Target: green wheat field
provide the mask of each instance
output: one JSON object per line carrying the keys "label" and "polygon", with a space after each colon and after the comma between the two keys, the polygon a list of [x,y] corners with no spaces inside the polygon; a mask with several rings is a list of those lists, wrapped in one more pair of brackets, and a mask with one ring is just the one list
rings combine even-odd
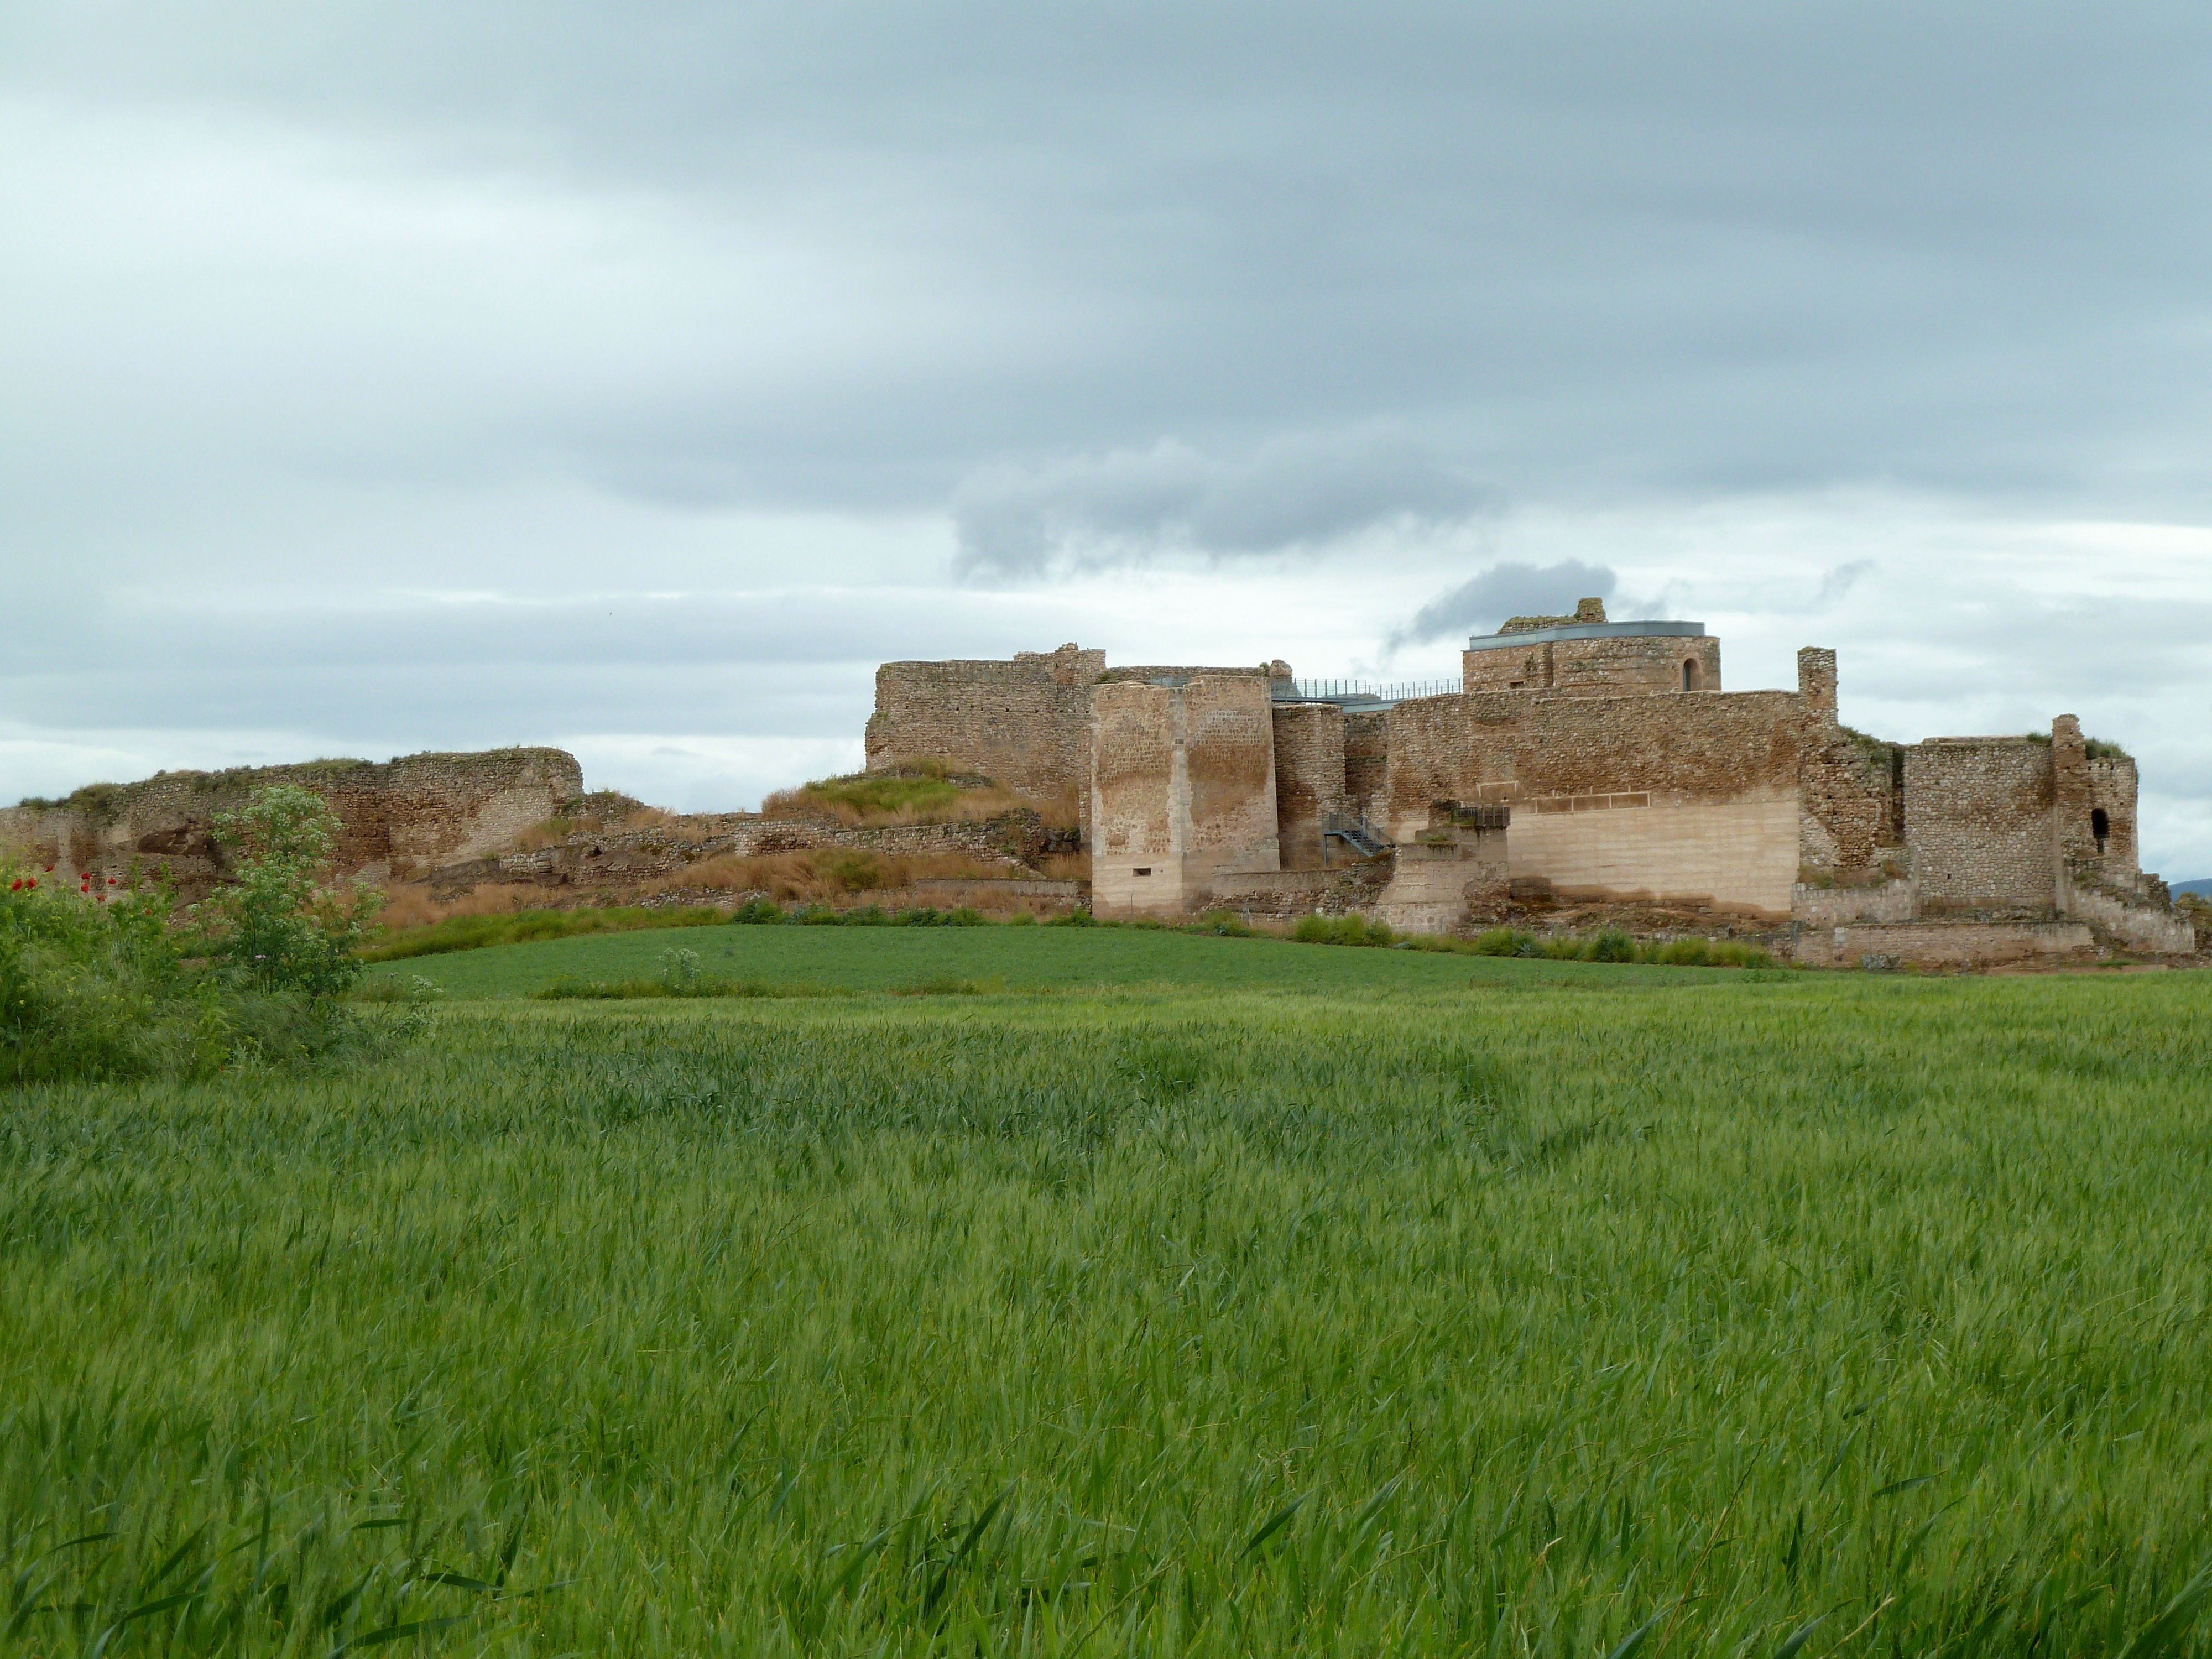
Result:
{"label": "green wheat field", "polygon": [[386,964],[377,977],[445,976],[434,1011],[368,1004],[384,1033],[343,1065],[179,1084],[31,1088],[0,1095],[0,1650],[11,1654],[841,1654],[2131,1655],[2207,1652],[2212,1537],[2212,981],[2202,974],[1965,979],[1612,968],[1098,931],[715,929],[672,940],[814,996],[548,1003],[520,994],[567,975],[646,974],[668,936],[589,939]]}

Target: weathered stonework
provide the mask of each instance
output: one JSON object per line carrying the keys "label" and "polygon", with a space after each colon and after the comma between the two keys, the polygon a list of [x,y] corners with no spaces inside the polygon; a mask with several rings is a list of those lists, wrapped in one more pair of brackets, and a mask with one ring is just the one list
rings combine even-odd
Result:
{"label": "weathered stonework", "polygon": [[1326,861],[1325,830],[1330,819],[1344,811],[1346,778],[1345,712],[1333,703],[1280,703],[1273,709],[1279,836],[1282,865],[1287,868],[1321,867]]}
{"label": "weathered stonework", "polygon": [[1091,689],[1106,672],[1106,653],[1065,644],[1054,653],[1025,651],[1009,662],[888,662],[876,671],[876,712],[869,717],[866,742],[869,771],[876,772],[912,759],[941,759],[960,771],[979,773],[1018,793],[1048,799],[1079,786],[1088,771]]}
{"label": "weathered stonework", "polygon": [[[1836,653],[1818,647],[1800,652],[1795,690],[1723,691],[1718,642],[1694,622],[1609,623],[1594,599],[1570,617],[1523,617],[1469,644],[1459,693],[1395,701],[1364,694],[1340,704],[1301,698],[1279,662],[1262,670],[1099,669],[1080,690],[1088,720],[1080,744],[1066,736],[1065,707],[1041,726],[1021,697],[992,720],[1059,734],[1024,739],[1033,750],[1082,753],[1096,900],[1103,911],[1186,912],[1221,898],[1291,907],[1341,901],[1347,884],[1328,866],[1360,866],[1372,905],[1427,925],[1472,925],[1522,890],[1535,901],[1732,911],[1770,927],[1794,923],[1801,938],[1839,928],[1914,927],[1891,943],[1917,951],[1948,922],[1967,928],[1929,959],[1981,961],[2014,949],[2040,955],[2081,922],[2110,945],[2181,951],[2194,936],[2136,860],[2136,769],[2127,758],[2085,742],[2071,716],[2056,721],[2050,738],[1976,738],[1891,744],[1839,725]],[[997,676],[1042,683],[1042,657],[1006,665],[889,665],[871,732],[872,762],[893,728],[937,742],[946,758],[1002,775],[975,732]],[[1441,878],[1425,846],[1436,802],[1510,809],[1482,903],[1414,890]],[[969,699],[950,714],[897,714],[884,686],[935,684],[915,669],[942,669]]]}
{"label": "weathered stonework", "polygon": [[1214,873],[1279,869],[1273,713],[1267,680],[1249,675],[1198,678],[1178,688],[1132,681],[1103,684],[1094,691],[1091,809],[1093,905],[1102,914],[1177,914],[1206,907]]}
{"label": "weathered stonework", "polygon": [[1451,933],[1479,922],[1501,920],[1510,909],[1510,878],[1507,835],[1512,809],[1498,804],[1465,805],[1452,800],[1432,802],[1425,830],[1396,847],[1392,879],[1380,897],[1379,914],[1391,928],[1407,933]]}
{"label": "weathered stonework", "polygon": [[304,787],[326,801],[339,822],[333,862],[339,875],[380,881],[427,874],[436,865],[489,854],[582,793],[581,772],[573,756],[554,749],[528,748],[470,753],[426,753],[380,763],[348,759],[219,772],[174,771],[131,785],[93,787],[53,809],[16,808],[0,811],[0,842],[18,846],[37,860],[104,875],[121,872],[133,864],[167,870],[185,896],[198,896],[221,878],[223,854],[210,839],[215,817],[241,807],[258,789],[280,784]]}

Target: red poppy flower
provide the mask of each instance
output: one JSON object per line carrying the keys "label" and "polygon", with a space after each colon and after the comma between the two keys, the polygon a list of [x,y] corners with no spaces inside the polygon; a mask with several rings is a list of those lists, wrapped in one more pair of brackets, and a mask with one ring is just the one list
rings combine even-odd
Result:
{"label": "red poppy flower", "polygon": [[111,876],[107,879],[107,885],[113,886],[118,884],[118,878]]}

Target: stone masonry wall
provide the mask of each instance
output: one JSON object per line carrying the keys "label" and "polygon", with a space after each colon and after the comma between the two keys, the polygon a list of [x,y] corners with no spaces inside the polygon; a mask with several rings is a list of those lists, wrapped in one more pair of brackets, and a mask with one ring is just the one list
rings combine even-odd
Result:
{"label": "stone masonry wall", "polygon": [[1936,738],[1904,749],[1903,772],[1905,834],[1924,912],[1932,915],[1972,910],[2011,910],[2048,915],[2057,903],[2055,855],[2051,836],[2052,770],[2051,745],[2018,738]]}
{"label": "stone masonry wall", "polygon": [[2073,921],[2011,922],[1908,922],[1805,928],[1797,936],[1794,958],[1802,964],[1818,967],[1905,965],[1983,967],[2052,957],[2087,953],[2096,944],[2087,926]]}
{"label": "stone masonry wall", "polygon": [[132,863],[168,870],[187,897],[197,896],[220,878],[222,860],[210,836],[216,816],[240,808],[255,791],[275,784],[297,785],[321,796],[340,822],[332,860],[339,875],[377,881],[427,873],[434,865],[486,854],[527,826],[553,817],[561,804],[583,793],[580,768],[565,750],[538,748],[404,757],[386,763],[344,760],[219,772],[173,771],[131,785],[93,787],[54,810],[13,809],[0,813],[0,842],[16,842],[39,859],[102,874],[119,874]]}
{"label": "stone masonry wall", "polygon": [[1090,832],[1094,908],[1103,914],[1134,911],[1159,912],[1181,909],[1183,899],[1176,818],[1181,807],[1181,751],[1177,738],[1174,692],[1141,682],[1101,684],[1091,696]]}
{"label": "stone masonry wall", "polygon": [[1631,635],[1529,643],[1516,647],[1494,647],[1462,652],[1462,685],[1468,692],[1515,690],[1550,690],[1576,696],[1676,693],[1685,691],[1683,665],[1693,665],[1693,691],[1721,690],[1720,641],[1711,636]]}
{"label": "stone masonry wall", "polygon": [[1126,681],[1099,685],[1093,695],[1091,816],[1092,901],[1101,913],[1175,913],[1202,904],[1215,871],[1274,871],[1279,863],[1272,711],[1267,679],[1252,676],[1200,677],[1178,689]]}
{"label": "stone masonry wall", "polygon": [[1105,672],[1103,651],[1083,649],[1070,644],[1052,653],[1022,653],[1009,660],[905,661],[883,664],[877,672],[875,709],[866,732],[866,767],[878,771],[909,758],[934,757],[988,777],[1019,793],[1046,799],[1086,785],[1091,689]]}
{"label": "stone masonry wall", "polygon": [[1342,811],[1346,783],[1345,715],[1340,706],[1324,703],[1285,703],[1274,706],[1273,716],[1279,839],[1283,869],[1318,868],[1323,864],[1324,830],[1328,816]]}
{"label": "stone masonry wall", "polygon": [[1791,692],[1765,692],[1595,697],[1487,692],[1403,702],[1389,711],[1389,751],[1383,826],[1401,842],[1419,835],[1433,799],[1512,803],[1512,875],[1541,879],[1585,897],[1696,899],[1771,915],[1787,915],[1797,871],[1798,769],[1805,724],[1800,697]]}
{"label": "stone masonry wall", "polygon": [[2093,810],[2102,810],[2106,815],[2107,836],[2100,862],[2105,879],[2117,885],[2133,887],[2141,875],[2137,836],[2138,774],[2136,761],[2125,757],[2101,757],[2087,760],[2090,787],[2089,805]]}
{"label": "stone masonry wall", "polygon": [[1344,723],[1345,782],[1343,811],[1380,821],[1384,807],[1390,737],[1389,714],[1386,711],[1346,714]]}
{"label": "stone masonry wall", "polygon": [[[1722,690],[1719,640],[1711,636],[1611,635],[1590,639],[1559,641],[1549,646],[1550,687],[1563,694],[1581,696],[1645,693],[1716,692]],[[1692,664],[1694,684],[1684,687],[1684,664]]]}
{"label": "stone masonry wall", "polygon": [[1837,720],[1837,664],[1833,650],[1808,647],[1798,653],[1799,696],[1806,726],[1806,744],[1800,764],[1801,809],[1799,826],[1801,875],[1810,881],[1890,881],[1905,872],[1902,758],[1899,748],[1843,727]]}

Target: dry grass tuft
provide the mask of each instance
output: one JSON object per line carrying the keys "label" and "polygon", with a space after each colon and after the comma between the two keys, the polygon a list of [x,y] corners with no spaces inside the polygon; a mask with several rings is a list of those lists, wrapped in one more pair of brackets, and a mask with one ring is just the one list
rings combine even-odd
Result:
{"label": "dry grass tuft", "polygon": [[452,899],[438,900],[427,883],[393,884],[387,890],[386,902],[377,919],[386,934],[430,926],[453,917],[501,915],[543,906],[545,902],[545,889],[522,884],[486,884]]}
{"label": "dry grass tuft", "polygon": [[762,802],[763,814],[829,817],[850,828],[949,822],[982,822],[1010,811],[1035,811],[1048,829],[1073,829],[1080,821],[1079,794],[1072,787],[1048,799],[1034,798],[1003,788],[990,780],[954,774],[940,761],[927,758],[902,762],[889,769],[817,781],[770,794]]}
{"label": "dry grass tuft", "polygon": [[684,890],[733,893],[763,892],[780,902],[832,902],[852,894],[903,888],[921,878],[1001,878],[1016,872],[1012,865],[957,854],[890,856],[856,849],[829,848],[744,857],[724,854],[642,884],[640,890],[649,895]]}

